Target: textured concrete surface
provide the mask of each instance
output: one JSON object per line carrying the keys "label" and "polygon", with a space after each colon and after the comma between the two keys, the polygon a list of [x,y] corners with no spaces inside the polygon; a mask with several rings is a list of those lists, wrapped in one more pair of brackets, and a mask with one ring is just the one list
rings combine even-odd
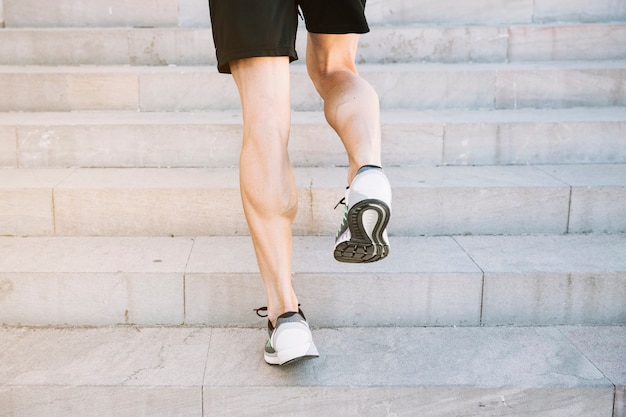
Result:
{"label": "textured concrete surface", "polygon": [[168,65],[214,65],[216,61],[212,37],[209,29],[147,28],[60,28],[30,29],[6,29],[0,32],[0,63],[4,65]]}
{"label": "textured concrete surface", "polygon": [[539,107],[562,108],[589,106],[624,106],[626,102],[626,94],[623,89],[623,85],[626,73],[623,60],[604,66],[601,61],[590,66],[575,64],[566,69],[560,68],[539,67],[533,68],[532,64],[524,70],[519,70],[515,68],[508,68],[498,72],[496,88],[496,108],[535,108]]}
{"label": "textured concrete surface", "polygon": [[122,323],[144,323],[178,325],[184,322],[184,272],[185,264],[193,243],[192,239],[147,238],[125,239],[98,238],[68,239],[20,239],[9,241],[3,238],[0,244],[3,255],[0,280],[0,322],[7,323],[41,325],[104,325]]}
{"label": "textured concrete surface", "polygon": [[528,23],[532,21],[533,5],[532,0],[498,0],[490,2],[478,1],[459,3],[452,0],[447,0],[434,2],[429,0],[419,0],[408,2],[401,0],[374,0],[368,2],[368,18],[375,22],[390,24],[419,22],[424,23],[446,23],[463,22],[468,25],[475,24],[506,23]]}
{"label": "textured concrete surface", "polygon": [[[626,150],[622,145],[626,124],[610,116],[613,110],[608,110],[604,115],[583,109],[574,109],[566,111],[570,115],[558,110],[527,111],[521,110],[505,111],[512,116],[510,121],[498,119],[498,113],[492,114],[492,119],[477,120],[473,123],[461,121],[446,123],[444,149],[444,163],[453,165],[466,164],[489,165],[512,164],[540,164],[601,163],[623,161],[626,156],[620,149]],[[620,107],[613,115],[625,112]],[[527,118],[534,114],[538,119]],[[521,113],[522,119],[516,119]],[[573,115],[577,120],[569,119]]]}
{"label": "textured concrete surface", "polygon": [[608,0],[610,1],[587,2],[583,0],[576,0],[564,2],[557,0],[539,0],[535,2],[534,19],[539,22],[566,21],[570,20],[596,22],[618,20],[622,21],[626,19],[626,8],[623,2]]}
{"label": "textured concrete surface", "polygon": [[605,327],[595,328],[574,327],[570,328],[563,328],[563,332],[576,346],[587,357],[594,362],[596,367],[607,376],[616,387],[613,417],[626,417],[626,359],[626,332],[624,327]]}
{"label": "textured concrete surface", "polygon": [[4,0],[6,4],[6,27],[72,27],[76,26],[113,27],[177,27],[210,27],[209,17],[208,2],[201,0],[171,0],[147,1],[139,0],[131,3],[121,0],[95,0],[88,3],[62,0],[53,4],[47,3],[42,4],[36,0]]}
{"label": "textured concrete surface", "polygon": [[72,170],[62,169],[46,169],[27,172],[3,169],[0,172],[0,222],[0,235],[24,235],[22,234],[45,236],[54,234],[54,217],[52,205],[53,198],[52,190],[59,182],[70,174]]}
{"label": "textured concrete surface", "polygon": [[98,73],[86,72],[78,68],[69,68],[65,71],[43,67],[22,67],[21,71],[15,67],[11,70],[6,67],[0,67],[0,89],[5,92],[0,99],[0,111],[46,110],[51,111],[96,110],[114,109],[121,110],[137,110],[139,106],[139,98],[138,79],[137,75],[124,71],[111,71],[95,68],[90,69]]}
{"label": "textured concrete surface", "polygon": [[161,0],[146,2],[139,1],[130,3],[124,0],[95,0],[88,3],[65,0],[54,2],[41,2],[37,0],[5,0],[5,26],[10,27],[22,27],[91,26],[176,26],[178,22],[178,13],[179,1]]}
{"label": "textured concrete surface", "polygon": [[[432,25],[374,26],[371,32],[361,37],[356,61],[360,64],[402,63],[440,63],[491,62],[496,63],[534,61],[617,60],[626,58],[626,52],[621,46],[626,36],[626,25],[616,22],[599,24],[484,26],[450,26]],[[215,65],[216,61],[211,29],[207,28],[11,28],[0,31],[0,64],[10,65]],[[300,58],[293,65],[305,64],[307,35],[303,24],[298,33],[296,47]]]}
{"label": "textured concrete surface", "polygon": [[510,38],[508,52],[508,56],[511,61],[587,60],[624,59],[626,55],[626,50],[622,47],[626,36],[626,25],[618,23],[614,26],[602,24],[582,25],[558,25],[557,27],[533,26],[523,27],[525,26],[510,27],[509,32]]}
{"label": "textured concrete surface", "polygon": [[513,237],[503,240],[492,237],[458,237],[454,238],[469,252],[485,274],[483,301],[483,323],[493,325],[502,325],[514,323],[555,324],[589,324],[597,320],[603,323],[626,323],[626,311],[624,303],[626,296],[626,251],[624,235],[607,236],[561,236]]}
{"label": "textured concrete surface", "polygon": [[[344,326],[361,325],[372,326],[423,325],[428,323],[441,325],[460,324],[470,325],[479,323],[482,277],[479,270],[451,238],[396,238],[389,258],[383,262],[367,266],[338,264],[332,257],[330,238],[300,238],[294,241],[294,281],[302,303],[309,315],[317,316],[319,326]],[[258,322],[256,316],[250,314],[251,308],[265,305],[264,293],[258,274],[252,247],[248,238],[233,237],[224,239],[198,238],[190,257],[186,277],[186,319],[189,324],[206,323],[213,326],[227,325],[251,325]],[[249,307],[234,311],[229,307],[235,304]]]}
{"label": "textured concrete surface", "polygon": [[[626,147],[622,146],[626,128],[626,112],[621,108],[584,108],[580,109],[540,109],[487,111],[465,110],[439,111],[386,111],[382,112],[383,158],[385,165],[460,165],[626,163]],[[105,111],[101,112],[45,113],[0,113],[0,136],[7,149],[0,157],[7,159],[8,166],[16,166],[16,156],[20,167],[228,167],[237,165],[242,134],[241,112],[151,113]],[[290,155],[293,165],[300,166],[346,165],[347,161],[343,147],[335,132],[327,125],[321,112],[294,112],[292,116]]]}
{"label": "textured concrete surface", "polygon": [[316,329],[314,336],[321,353],[319,359],[286,368],[271,368],[263,362],[261,352],[266,334],[265,329],[131,328],[88,329],[1,329],[0,398],[8,406],[0,411],[3,416],[25,416],[43,412],[51,416],[72,416],[89,411],[89,415],[160,415],[212,416],[266,415],[268,410],[279,415],[318,416],[333,411],[346,416],[414,415],[445,416],[466,414],[500,416],[514,415],[535,416],[579,415],[612,417],[615,385],[608,375],[607,360],[616,361],[623,352],[623,328],[576,328],[580,336],[600,335],[605,343],[622,347],[607,355],[604,349],[604,368],[570,341],[567,328],[456,328]]}
{"label": "textured concrete surface", "polygon": [[[344,265],[332,260],[332,237],[297,237],[294,243],[294,281],[304,309],[317,326],[415,326],[486,325],[625,324],[626,235],[577,235],[563,236],[391,237],[392,252],[386,261],[370,265]],[[127,323],[150,324],[230,326],[255,326],[262,322],[251,310],[266,303],[249,237],[153,238],[6,238],[0,238],[0,248],[4,256],[0,260],[0,323],[40,325],[52,324],[99,325]]]}
{"label": "textured concrete surface", "polygon": [[[385,109],[457,109],[461,108],[488,109],[599,107],[625,106],[626,92],[623,88],[626,60],[602,62],[587,61],[561,62],[558,66],[552,63],[468,64],[396,64],[392,65],[368,64],[360,66],[360,74],[370,82],[379,94],[381,107]],[[0,111],[65,111],[88,110],[193,111],[216,110],[236,110],[241,107],[234,83],[213,67],[185,66],[166,66],[52,67],[6,66],[0,68],[0,88],[9,93],[0,97]],[[321,111],[322,103],[306,73],[303,65],[292,67],[292,109]]]}
{"label": "textured concrete surface", "polygon": [[[14,197],[16,203],[4,210],[20,221],[8,223],[2,234],[34,234],[26,219],[19,219],[19,206],[28,204],[29,194],[36,191],[46,195],[39,214],[48,219],[54,206],[54,231],[57,235],[74,236],[155,236],[240,235],[248,233],[241,207],[237,168],[195,169],[184,168],[162,169],[141,169],[67,169],[53,171],[67,178],[57,184],[46,182],[46,187],[32,179],[46,174],[46,169],[7,169],[0,173],[0,189]],[[562,181],[549,172],[549,167],[520,166],[434,167],[391,167],[386,170],[394,189],[394,216],[389,228],[392,234],[403,236],[466,234],[558,234],[567,232],[569,216],[574,213],[584,221],[593,221],[606,232],[619,232],[623,230],[619,205],[609,208],[600,217],[574,212],[577,206],[573,205],[570,214],[570,185],[565,176]],[[295,173],[299,195],[299,213],[294,226],[295,235],[328,235],[334,233],[342,213],[332,209],[344,194],[346,168],[296,168]],[[609,196],[623,191],[620,178],[624,166],[601,167],[581,165],[571,168],[582,172],[599,170],[597,177],[598,186],[581,191]],[[26,186],[16,185],[12,178],[19,178]]]}
{"label": "textured concrete surface", "polygon": [[566,182],[572,186],[572,192],[569,225],[568,230],[574,233],[606,233],[612,231],[622,232],[626,231],[626,205],[626,165],[594,165],[585,167],[557,166],[546,168],[546,172]]}
{"label": "textured concrete surface", "polygon": [[163,170],[153,169],[139,170],[129,169],[113,170],[95,169],[81,171],[69,178],[55,193],[56,230],[59,235],[133,235],[140,236],[163,235],[197,235],[195,231],[202,230],[199,234],[213,235],[244,234],[247,229],[242,209],[236,169],[223,169],[203,170],[181,169]]}
{"label": "textured concrete surface", "polygon": [[17,142],[16,129],[10,126],[0,126],[0,167],[6,167],[17,166],[18,155],[17,150]]}
{"label": "textured concrete surface", "polygon": [[[423,23],[449,24],[461,22],[468,25],[485,24],[524,24],[546,22],[571,22],[575,21],[596,22],[619,20],[626,18],[626,9],[620,1],[604,0],[591,3],[580,0],[565,2],[558,0],[542,0],[533,2],[532,0],[483,0],[461,3],[450,0],[437,1],[427,0],[417,0],[410,2],[399,0],[369,0],[366,12],[370,24],[381,25],[418,22]],[[139,0],[130,5],[124,2],[100,0],[90,7],[67,0],[57,2],[58,6],[40,7],[36,0],[5,0],[5,21],[8,26],[61,26],[65,25],[78,26],[90,25],[97,26],[156,26],[209,27],[207,2],[200,0],[161,1],[156,4]]]}

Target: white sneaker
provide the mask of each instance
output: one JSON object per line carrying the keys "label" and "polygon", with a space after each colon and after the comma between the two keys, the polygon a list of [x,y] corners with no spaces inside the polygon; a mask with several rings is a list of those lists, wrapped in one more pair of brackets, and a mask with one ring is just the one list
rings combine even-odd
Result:
{"label": "white sneaker", "polygon": [[[319,357],[318,351],[312,339],[312,335],[308,324],[301,310],[297,312],[287,312],[278,317],[275,328],[268,319],[268,328],[269,338],[265,346],[264,354],[264,358],[267,363],[271,365],[285,365],[306,359],[310,359]],[[262,310],[257,308],[257,315],[259,310]]]}
{"label": "white sneaker", "polygon": [[337,261],[352,263],[361,263],[374,262],[385,258],[389,252],[389,243],[386,229],[391,215],[391,188],[388,180],[382,169],[377,168],[363,167],[358,172],[347,191],[346,196],[340,203],[345,205],[342,223],[337,233],[334,251],[334,256]]}

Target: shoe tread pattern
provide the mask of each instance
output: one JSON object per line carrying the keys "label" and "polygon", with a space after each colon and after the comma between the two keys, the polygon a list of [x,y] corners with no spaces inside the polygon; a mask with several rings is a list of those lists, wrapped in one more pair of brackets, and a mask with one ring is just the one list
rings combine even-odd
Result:
{"label": "shoe tread pattern", "polygon": [[[383,237],[383,233],[389,221],[390,215],[390,210],[388,205],[383,201],[376,199],[367,199],[359,202],[349,209],[347,216],[347,225],[350,231],[350,240],[338,243],[334,252],[334,256],[337,261],[351,263],[366,263],[378,261],[386,257],[389,252],[389,246]],[[370,210],[377,212],[377,220],[370,237],[367,232],[363,223],[363,216]]]}

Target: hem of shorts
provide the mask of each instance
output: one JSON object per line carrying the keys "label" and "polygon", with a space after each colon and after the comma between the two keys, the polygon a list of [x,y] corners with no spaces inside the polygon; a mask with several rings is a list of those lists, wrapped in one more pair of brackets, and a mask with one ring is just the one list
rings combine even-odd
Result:
{"label": "hem of shorts", "polygon": [[291,63],[299,58],[294,48],[273,48],[271,49],[256,49],[252,51],[244,50],[232,52],[230,54],[218,58],[218,70],[220,73],[231,74],[230,66],[230,62],[239,59],[262,57],[273,57],[288,56]]}
{"label": "hem of shorts", "polygon": [[355,26],[340,26],[329,28],[317,29],[313,27],[308,27],[306,28],[309,33],[320,34],[363,34],[371,32],[369,26]]}

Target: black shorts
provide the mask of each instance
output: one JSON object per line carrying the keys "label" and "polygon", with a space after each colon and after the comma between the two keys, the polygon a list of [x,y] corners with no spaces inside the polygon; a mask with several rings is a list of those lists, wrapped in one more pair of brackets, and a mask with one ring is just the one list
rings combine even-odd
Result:
{"label": "black shorts", "polygon": [[266,56],[289,56],[291,61],[298,59],[295,47],[295,43],[298,20],[298,7],[302,12],[307,30],[312,33],[336,34],[357,33],[365,33],[369,31],[364,11],[366,0],[209,0],[212,27],[219,72],[230,73],[229,62],[237,59]]}

